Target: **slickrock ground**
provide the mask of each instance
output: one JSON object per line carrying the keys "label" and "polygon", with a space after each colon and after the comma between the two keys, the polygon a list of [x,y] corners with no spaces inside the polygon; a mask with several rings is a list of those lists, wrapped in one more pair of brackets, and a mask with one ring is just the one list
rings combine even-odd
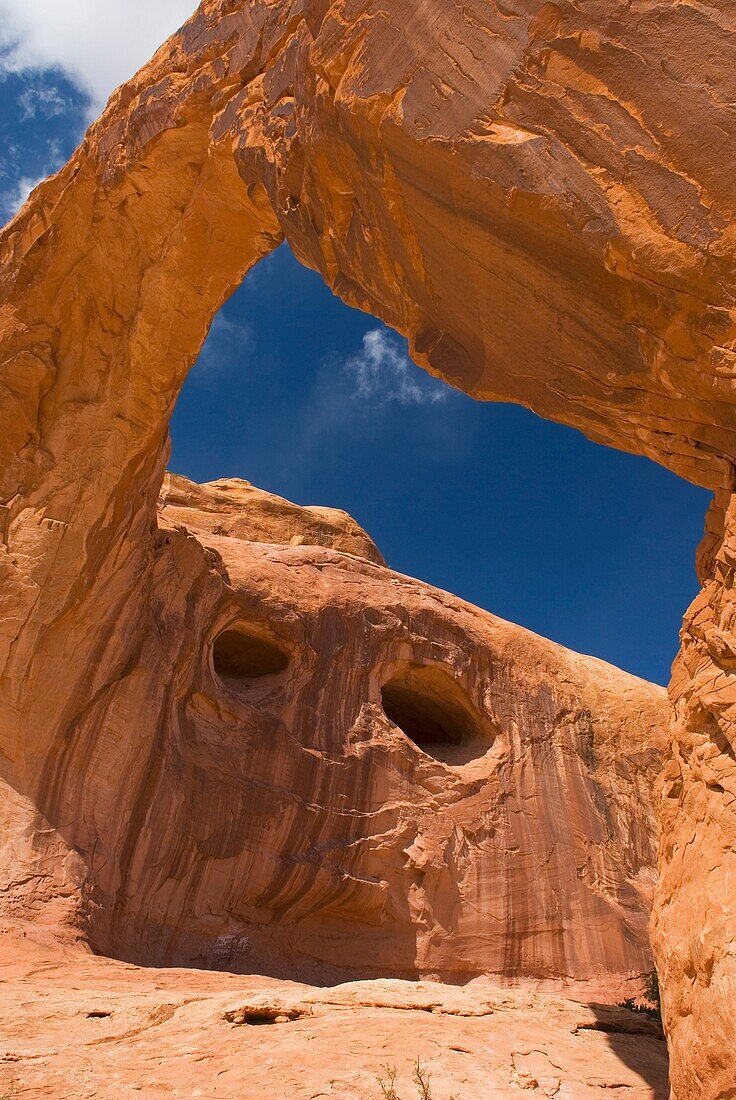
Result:
{"label": "slickrock ground", "polygon": [[[0,237],[0,402],[0,752],[3,909],[26,905],[29,894],[75,908],[80,882],[99,878],[121,921],[138,887],[154,890],[156,921],[181,904],[153,858],[165,829],[148,834],[142,822],[162,773],[153,766],[169,737],[169,773],[194,785],[193,759],[204,769],[208,746],[187,744],[188,731],[216,726],[228,709],[213,701],[200,660],[220,597],[186,536],[159,536],[155,522],[171,407],[216,310],[253,264],[283,239],[349,303],[368,309],[408,336],[418,362],[479,398],[514,399],[611,445],[642,453],[718,493],[699,563],[703,591],[687,617],[671,691],[674,712],[661,811],[663,842],[654,929],[677,1100],[731,1097],[735,1088],[736,918],[736,766],[734,569],[736,179],[732,167],[736,122],[736,28],[730,1],[592,0],[465,0],[205,0],[188,24],[115,97],[68,166],[40,189]],[[182,883],[201,873],[203,898],[209,855],[229,852],[235,821],[191,840],[204,859],[180,868]],[[292,575],[290,553],[250,552],[257,577]],[[122,767],[138,797],[134,806],[120,792]],[[321,571],[304,557],[296,569]]]}
{"label": "slickrock ground", "polygon": [[73,945],[63,947],[36,926],[23,927],[0,928],[0,1094],[19,1100],[104,1100],[214,1097],[223,1100],[382,1100],[376,1076],[387,1077],[383,1065],[396,1066],[398,1096],[413,1100],[418,1096],[410,1076],[416,1057],[430,1073],[433,1100],[495,1100],[554,1097],[560,1100],[665,1100],[668,1093],[666,1046],[656,1025],[647,1018],[601,1004],[576,1004],[557,993],[505,988],[485,979],[463,988],[388,980],[362,982],[323,989],[268,979],[182,970],[145,970],[89,956]]}

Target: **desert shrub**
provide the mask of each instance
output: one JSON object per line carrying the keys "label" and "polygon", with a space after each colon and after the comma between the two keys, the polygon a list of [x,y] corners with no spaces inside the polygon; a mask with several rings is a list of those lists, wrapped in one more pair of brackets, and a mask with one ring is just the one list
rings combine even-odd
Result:
{"label": "desert shrub", "polygon": [[[385,1075],[376,1077],[381,1090],[382,1100],[402,1100],[396,1090],[397,1067],[386,1064],[381,1067]],[[414,1062],[412,1077],[417,1089],[417,1100],[433,1100],[430,1081],[430,1074],[417,1057],[415,1064]],[[447,1100],[457,1100],[455,1096],[450,1096]]]}
{"label": "desert shrub", "polygon": [[656,969],[646,976],[645,989],[645,995],[650,1004],[657,1010],[657,1013],[661,1015],[661,999],[658,976]]}
{"label": "desert shrub", "polygon": [[644,988],[643,1001],[629,996],[617,1006],[633,1012],[646,1015],[661,1022],[661,1001],[657,970],[654,970],[644,977]]}
{"label": "desert shrub", "polygon": [[382,1093],[384,1100],[399,1100],[395,1087],[395,1083],[397,1074],[396,1066],[392,1066],[387,1063],[381,1067],[387,1077],[377,1076],[377,1081]]}

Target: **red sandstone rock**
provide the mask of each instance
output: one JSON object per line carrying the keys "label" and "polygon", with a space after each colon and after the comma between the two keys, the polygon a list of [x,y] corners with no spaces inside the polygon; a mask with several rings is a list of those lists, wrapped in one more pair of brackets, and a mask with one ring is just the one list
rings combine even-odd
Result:
{"label": "red sandstone rock", "polygon": [[[637,1017],[601,1005],[633,992],[651,963],[646,925],[654,879],[653,780],[659,769],[668,709],[665,692],[591,658],[582,657],[365,558],[324,546],[276,545],[298,532],[370,549],[374,545],[347,516],[298,509],[240,482],[201,487],[166,476],[143,619],[133,629],[126,600],[108,645],[135,644],[128,664],[76,718],[66,751],[42,761],[32,797],[44,824],[13,798],[3,859],[3,912],[52,926],[56,947],[32,927],[9,925],[0,937],[0,1024],[8,1046],[0,1069],[29,1096],[115,1096],[123,1078],[144,1095],[193,1095],[206,1084],[214,1096],[308,1096],[373,1097],[379,1065],[394,1060],[404,1081],[416,1056],[425,1060],[437,1087],[462,1088],[462,1098],[514,1095],[517,1087],[594,1096],[615,1085],[648,1097],[666,1072],[664,1046]],[[99,952],[151,966],[195,966],[324,982],[383,975],[466,981],[490,974],[541,992],[512,995],[486,983],[468,990],[374,981],[323,992],[256,979],[139,972],[63,947],[73,930]],[[275,1027],[243,1063],[243,1040],[225,1026],[250,1027],[253,1021]],[[361,1032],[362,1042],[348,1052],[338,1037],[346,1027]],[[50,706],[68,697],[64,686],[46,685]],[[560,999],[563,989],[591,1003],[589,1010]],[[141,1074],[141,1056],[160,1067]]]}
{"label": "red sandstone rock", "polygon": [[[253,263],[286,235],[298,255],[350,303],[371,310],[409,336],[417,361],[478,397],[516,400],[582,429],[595,439],[654,457],[684,476],[721,490],[702,558],[703,593],[688,616],[672,691],[677,719],[664,786],[662,876],[655,925],[677,1099],[726,1096],[734,1081],[733,841],[734,721],[730,686],[736,646],[732,622],[734,417],[733,413],[734,129],[736,37],[729,5],[612,0],[511,3],[373,0],[209,0],[134,81],[119,91],[68,167],[41,188],[0,238],[0,396],[4,428],[0,436],[0,759],[6,794],[0,813],[4,906],[25,908],[31,897],[73,909],[81,883],[106,882],[87,904],[122,921],[133,892],[166,869],[137,862],[161,840],[144,818],[170,758],[184,777],[193,774],[179,740],[188,726],[208,603],[229,566],[182,536],[155,533],[169,410],[216,309]],[[207,855],[233,827],[224,822],[208,838],[196,837],[205,858],[175,874],[204,874]],[[131,752],[129,783],[144,792],[134,805],[118,796],[119,766]],[[99,832],[127,839],[112,858],[86,846]],[[263,549],[250,551],[265,575],[290,561]],[[156,714],[156,741],[132,748]],[[177,878],[155,884],[176,903]]]}
{"label": "red sandstone rock", "polygon": [[[594,991],[619,991],[651,967],[647,931],[656,853],[652,797],[668,714],[665,692],[595,660],[581,657],[425,585],[355,556],[324,547],[262,545],[235,537],[242,502],[253,490],[199,487],[178,479],[178,503],[162,505],[143,620],[132,626],[121,608],[110,645],[131,638],[128,664],[75,719],[72,744],[43,760],[33,798],[54,831],[28,833],[36,874],[6,892],[6,903],[20,913],[72,900],[71,919],[99,951],[148,965],[196,965],[319,981],[378,974],[463,980],[482,974],[588,983]],[[261,537],[278,538],[283,501],[264,506],[257,521]],[[346,518],[341,525],[360,546],[373,544]],[[82,865],[70,885],[66,850]],[[315,514],[307,510],[300,525],[307,532]]]}
{"label": "red sandstone rock", "polygon": [[347,513],[333,508],[299,506],[255,487],[246,481],[234,478],[221,480],[205,485],[198,485],[178,475],[166,474],[160,498],[160,513],[170,527],[192,527],[203,534],[223,535],[253,542],[323,546],[353,554],[381,565],[385,564],[382,555],[371,538]]}

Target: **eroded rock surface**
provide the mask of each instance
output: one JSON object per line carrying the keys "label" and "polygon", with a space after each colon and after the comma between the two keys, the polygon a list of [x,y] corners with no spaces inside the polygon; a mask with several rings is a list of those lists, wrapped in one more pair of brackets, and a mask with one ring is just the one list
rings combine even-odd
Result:
{"label": "eroded rock surface", "polygon": [[[75,720],[73,742],[45,759],[33,797],[55,832],[29,836],[37,875],[5,891],[6,911],[54,913],[61,897],[73,902],[68,917],[100,952],[151,965],[187,964],[318,981],[380,975],[466,980],[481,974],[587,983],[593,992],[621,995],[651,966],[647,929],[656,855],[652,794],[669,714],[666,692],[593,659],[578,656],[426,585],[332,547],[261,544],[235,536],[245,490],[241,484],[200,487],[181,481],[173,504],[167,479],[144,618],[129,632],[135,646],[127,666]],[[56,881],[65,848],[78,853],[82,863],[73,891]],[[281,529],[283,501],[267,505],[262,493],[254,524],[275,513],[270,539]],[[354,522],[343,518],[333,537],[371,545]],[[300,529],[309,530],[315,514],[307,508]]]}
{"label": "eroded rock surface", "polygon": [[716,494],[708,516],[706,534],[698,553],[698,569],[703,588],[686,615],[681,636],[682,648],[674,668],[670,692],[675,706],[674,749],[660,782],[663,841],[660,861],[662,873],[654,935],[661,974],[665,983],[668,1018],[677,1024],[678,1044],[692,1055],[675,1064],[677,1096],[725,1098],[736,1096],[736,1057],[733,1046],[734,1012],[736,993],[733,954],[734,933],[733,854],[736,831],[736,598],[733,581],[736,564],[736,495],[728,488]]}
{"label": "eroded rock surface", "polygon": [[[377,0],[205,0],[193,18],[114,99],[68,167],[40,189],[0,238],[1,401],[0,466],[0,665],[0,760],[8,794],[0,808],[6,905],[54,881],[54,898],[76,898],[89,853],[39,840],[78,812],[80,785],[116,788],[109,747],[94,749],[119,691],[118,738],[178,703],[197,669],[157,643],[174,613],[190,629],[188,596],[162,609],[155,594],[175,589],[171,554],[195,555],[194,546],[172,535],[168,550],[154,528],[169,413],[216,309],[252,265],[284,238],[346,301],[372,311],[409,336],[417,361],[478,397],[517,400],[613,445],[648,455],[720,494],[704,556],[705,591],[688,617],[673,692],[677,715],[665,788],[663,874],[655,932],[678,1099],[722,1096],[733,1083],[734,907],[726,887],[735,874],[730,810],[736,773],[731,685],[736,646],[732,623],[731,471],[734,459],[734,177],[736,30],[729,4],[616,0],[505,3]],[[115,896],[121,913],[138,872],[137,840],[128,842]],[[148,694],[153,666],[160,672],[153,704]],[[139,811],[128,806],[121,836]],[[124,695],[138,676],[142,692]]]}
{"label": "eroded rock surface", "polygon": [[199,485],[179,475],[166,474],[161,492],[159,513],[167,526],[190,528],[202,534],[224,535],[248,541],[275,544],[323,546],[353,554],[378,564],[385,564],[380,551],[368,534],[345,511],[323,507],[302,507],[260,489],[241,479],[230,478],[203,485]]}

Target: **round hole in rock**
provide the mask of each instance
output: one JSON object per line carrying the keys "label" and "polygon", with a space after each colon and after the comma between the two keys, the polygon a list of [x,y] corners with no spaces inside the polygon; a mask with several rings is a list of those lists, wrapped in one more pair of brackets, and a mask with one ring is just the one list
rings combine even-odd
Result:
{"label": "round hole in rock", "polygon": [[398,674],[382,688],[382,699],[384,711],[389,719],[426,754],[451,766],[461,766],[486,754],[493,744],[497,731],[493,723],[475,708],[463,688],[444,670],[430,667],[410,666]]}
{"label": "round hole in rock", "polygon": [[215,640],[213,651],[213,660],[215,672],[222,678],[230,681],[261,678],[279,673],[285,670],[289,663],[289,656],[279,645],[255,630],[242,627],[236,627],[225,631]]}

